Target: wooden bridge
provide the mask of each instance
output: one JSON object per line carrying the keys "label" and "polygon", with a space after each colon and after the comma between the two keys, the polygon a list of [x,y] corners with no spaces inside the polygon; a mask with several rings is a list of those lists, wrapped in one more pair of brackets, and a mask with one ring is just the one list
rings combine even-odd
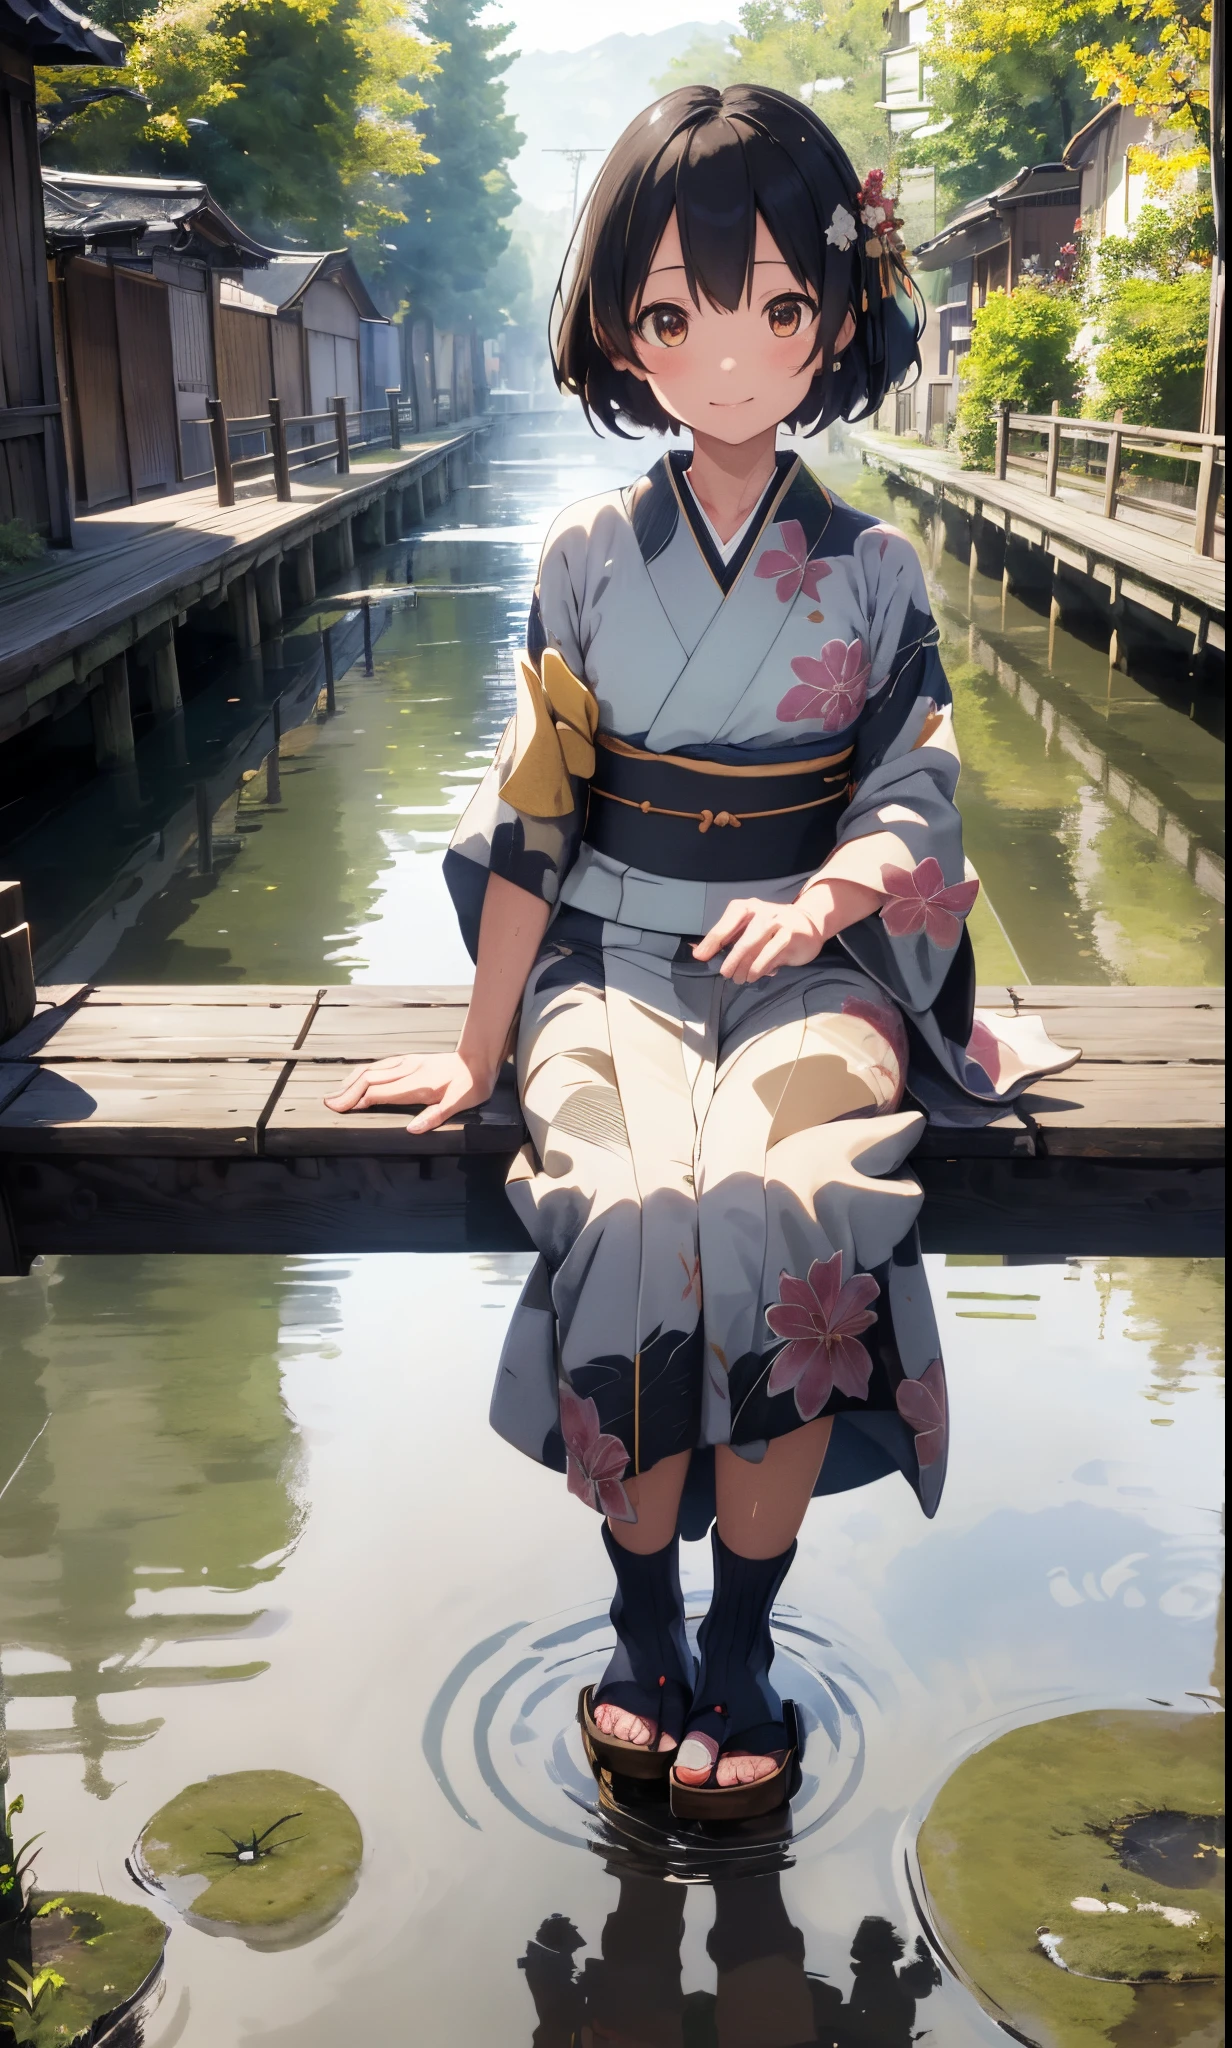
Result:
{"label": "wooden bridge", "polygon": [[[304,1253],[525,1248],[525,1240],[503,1194],[504,1170],[525,1135],[508,1072],[489,1103],[423,1138],[408,1134],[406,1110],[335,1116],[322,1102],[354,1063],[403,1052],[452,1049],[468,994],[467,988],[86,986],[41,990],[33,1021],[0,1047],[0,1273],[23,1272],[37,1253],[230,1252]],[[1223,1213],[1223,995],[1222,990],[1021,986],[980,990],[980,1006],[1004,1012],[1041,1011],[1055,1040],[1084,1049],[1078,1067],[1031,1090],[989,1124],[928,1127],[913,1159],[927,1194],[921,1226],[926,1249],[1046,1255],[1221,1252]]]}
{"label": "wooden bridge", "polygon": [[77,546],[24,576],[7,579],[0,605],[0,743],[46,717],[62,717],[84,698],[90,700],[99,768],[123,770],[133,762],[134,745],[129,697],[130,662],[142,670],[155,715],[171,718],[181,707],[175,633],[191,613],[218,612],[239,655],[250,653],[282,623],[284,605],[311,605],[319,576],[335,576],[354,567],[356,544],[379,547],[408,533],[458,484],[477,440],[493,424],[484,418],[351,460],[337,442],[321,448],[334,467],[298,468],[279,497],[263,476],[220,492],[215,483],[77,520]]}
{"label": "wooden bridge", "polygon": [[[949,514],[958,517],[972,572],[1000,573],[1004,590],[1013,586],[1016,572],[1008,549],[1016,542],[1035,552],[1051,576],[1050,643],[1066,608],[1093,601],[1107,610],[1110,666],[1124,659],[1126,631],[1137,617],[1148,630],[1169,632],[1188,645],[1193,657],[1225,651],[1225,563],[1213,551],[1222,541],[1223,438],[1048,416],[1018,415],[1002,410],[993,472],[963,469],[939,450],[908,442],[859,436],[864,463],[905,488],[940,515],[939,539]],[[1124,466],[1129,457],[1198,472],[1193,506],[1152,495]]]}

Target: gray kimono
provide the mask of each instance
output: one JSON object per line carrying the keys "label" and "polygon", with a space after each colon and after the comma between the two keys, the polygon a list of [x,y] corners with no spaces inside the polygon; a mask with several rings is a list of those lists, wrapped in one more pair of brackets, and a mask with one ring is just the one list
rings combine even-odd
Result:
{"label": "gray kimono", "polygon": [[[605,1514],[633,1515],[623,1480],[669,1454],[724,1444],[759,1459],[768,1440],[822,1414],[836,1421],[817,1491],[837,1491],[901,1469],[931,1516],[943,1486],[948,1423],[944,1368],[914,1225],[923,1195],[905,1164],[928,1110],[953,1100],[994,1105],[1075,1058],[1051,1045],[1036,1020],[975,1017],[973,960],[964,921],[980,885],[963,860],[951,702],[917,555],[904,536],[835,499],[787,453],[733,557],[726,562],[684,476],[688,455],[670,454],[634,485],[569,507],[552,528],[541,561],[515,715],[446,855],[446,873],[471,952],[491,871],[556,906],[522,1006],[517,1072],[530,1141],[510,1172],[509,1195],[540,1253],[511,1324],[493,1398],[493,1425]],[[692,957],[692,945],[739,896],[790,902],[817,873],[867,884],[886,900],[806,965],[740,988]],[[709,1513],[706,1459],[693,1458],[696,1528]]]}

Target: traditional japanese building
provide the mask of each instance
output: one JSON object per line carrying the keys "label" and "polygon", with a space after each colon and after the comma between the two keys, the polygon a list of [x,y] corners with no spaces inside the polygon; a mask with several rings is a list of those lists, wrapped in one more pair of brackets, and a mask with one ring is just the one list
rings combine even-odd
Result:
{"label": "traditional japanese building", "polygon": [[35,64],[114,66],[124,61],[118,40],[57,0],[0,0],[0,151],[4,168],[0,177],[0,507],[0,521],[16,520],[58,543],[71,541],[71,495],[47,281],[34,76]]}

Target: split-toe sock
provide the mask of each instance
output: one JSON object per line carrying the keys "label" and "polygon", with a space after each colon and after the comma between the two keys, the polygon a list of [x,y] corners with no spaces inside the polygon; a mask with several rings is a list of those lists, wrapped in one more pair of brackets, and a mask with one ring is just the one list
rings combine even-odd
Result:
{"label": "split-toe sock", "polygon": [[657,1732],[651,1740],[657,1744],[665,1734],[678,1742],[692,1701],[695,1665],[686,1637],[684,1609],[679,1572],[679,1538],[655,1552],[641,1555],[618,1544],[605,1520],[601,1533],[618,1580],[609,1614],[617,1635],[616,1649],[593,1695],[593,1708],[606,1704],[643,1718]]}
{"label": "split-toe sock", "polygon": [[727,1548],[715,1527],[712,1533],[715,1592],[699,1633],[700,1664],[684,1738],[673,1761],[677,1772],[711,1772],[722,1749],[762,1757],[790,1747],[781,1700],[768,1678],[775,1651],[769,1622],[773,1603],[797,1551],[795,1541],[783,1554],[767,1559],[748,1559]]}

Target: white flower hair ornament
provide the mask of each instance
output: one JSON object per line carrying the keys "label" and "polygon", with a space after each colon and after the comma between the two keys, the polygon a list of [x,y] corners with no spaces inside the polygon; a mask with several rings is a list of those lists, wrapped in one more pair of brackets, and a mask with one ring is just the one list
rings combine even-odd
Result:
{"label": "white flower hair ornament", "polygon": [[855,217],[841,204],[837,204],[834,210],[830,224],[826,231],[826,242],[842,252],[848,251],[857,236],[857,223]]}

